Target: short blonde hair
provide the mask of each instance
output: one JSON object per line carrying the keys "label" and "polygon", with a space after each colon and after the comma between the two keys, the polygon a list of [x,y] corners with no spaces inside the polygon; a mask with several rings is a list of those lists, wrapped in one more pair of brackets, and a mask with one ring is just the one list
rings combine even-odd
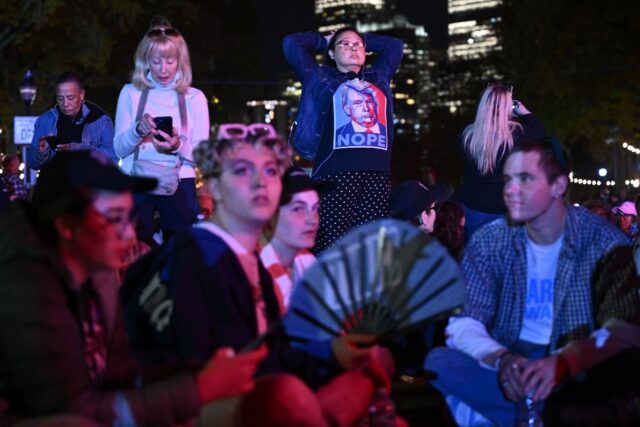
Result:
{"label": "short blonde hair", "polygon": [[204,179],[213,178],[217,178],[221,175],[224,162],[228,153],[234,150],[241,144],[247,144],[251,145],[257,149],[265,149],[272,152],[277,162],[281,176],[285,169],[290,166],[291,150],[285,140],[281,137],[271,137],[263,136],[255,138],[251,137],[240,139],[211,139],[207,141],[203,141],[193,150],[193,156],[196,163],[201,172]]}
{"label": "short blonde hair", "polygon": [[154,86],[152,82],[146,77],[150,70],[148,63],[151,57],[155,52],[162,57],[176,56],[178,63],[177,71],[180,73],[179,78],[176,83],[176,92],[185,93],[191,85],[192,81],[192,71],[190,61],[189,51],[185,40],[175,29],[169,28],[154,28],[147,33],[137,47],[134,57],[134,62],[135,66],[131,80],[133,86],[142,91]]}

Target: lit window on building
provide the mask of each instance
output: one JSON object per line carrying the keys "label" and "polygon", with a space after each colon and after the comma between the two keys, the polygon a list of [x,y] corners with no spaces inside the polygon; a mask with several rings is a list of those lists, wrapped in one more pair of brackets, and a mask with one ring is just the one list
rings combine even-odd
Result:
{"label": "lit window on building", "polygon": [[323,13],[326,9],[334,8],[344,6],[367,5],[375,7],[377,9],[383,9],[385,5],[385,0],[315,0],[315,13],[319,14]]}
{"label": "lit window on building", "polygon": [[503,0],[448,0],[448,11],[450,14],[470,11],[477,10],[494,8],[503,4]]}

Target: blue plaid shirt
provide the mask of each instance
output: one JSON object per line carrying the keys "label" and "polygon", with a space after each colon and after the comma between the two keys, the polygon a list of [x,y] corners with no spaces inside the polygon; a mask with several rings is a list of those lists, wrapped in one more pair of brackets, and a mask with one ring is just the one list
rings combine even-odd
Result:
{"label": "blue plaid shirt", "polygon": [[[585,209],[568,206],[563,242],[558,260],[554,292],[553,323],[549,349],[553,351],[571,341],[584,338],[610,318],[632,320],[637,317],[638,297],[633,280],[612,276],[622,276],[627,268],[605,268],[603,259],[607,254],[615,264],[621,257],[612,255],[620,251],[630,252],[629,242],[625,235],[613,225],[592,214]],[[467,283],[468,299],[461,316],[471,317],[483,323],[492,338],[507,347],[511,347],[518,339],[523,322],[527,284],[526,230],[523,225],[511,225],[503,218],[491,223],[477,231],[465,251],[462,263],[462,271]],[[603,267],[610,273],[606,279],[602,276]]]}

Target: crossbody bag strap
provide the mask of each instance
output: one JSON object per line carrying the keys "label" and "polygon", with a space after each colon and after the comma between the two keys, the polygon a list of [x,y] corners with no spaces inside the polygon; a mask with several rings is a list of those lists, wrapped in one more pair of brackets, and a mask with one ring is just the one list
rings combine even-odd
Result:
{"label": "crossbody bag strap", "polygon": [[186,103],[185,96],[183,93],[178,93],[179,109],[180,118],[181,122],[181,134],[186,136],[187,132],[188,122],[186,107]]}
{"label": "crossbody bag strap", "polygon": [[[180,118],[181,124],[181,135],[184,135],[186,139],[188,124],[186,105],[186,101],[184,93],[178,93],[179,109]],[[193,167],[196,167],[193,161],[189,160],[182,156],[178,155],[179,159],[183,162]]]}
{"label": "crossbody bag strap", "polygon": [[[136,118],[134,124],[134,126],[139,122],[142,117],[147,102],[149,91],[148,87],[142,91],[139,101],[137,109]],[[134,155],[134,162],[138,157],[140,144],[137,144]]]}

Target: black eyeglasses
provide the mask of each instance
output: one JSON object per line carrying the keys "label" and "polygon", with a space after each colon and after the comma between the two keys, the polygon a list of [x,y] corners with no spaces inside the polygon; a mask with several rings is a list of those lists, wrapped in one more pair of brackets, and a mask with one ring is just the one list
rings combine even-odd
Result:
{"label": "black eyeglasses", "polygon": [[[428,215],[430,213],[429,212],[433,210],[438,216],[440,208],[440,203],[439,201],[435,201],[432,206],[430,206],[422,211]],[[424,224],[422,220],[422,213],[418,214],[417,218],[419,225],[424,225]]]}
{"label": "black eyeglasses", "polygon": [[436,212],[436,214],[440,212],[439,211],[441,206],[441,204],[439,200],[437,200],[432,203],[434,204],[426,209],[425,208],[425,212],[428,212],[432,210]]}
{"label": "black eyeglasses", "polygon": [[119,211],[113,212],[104,212],[100,210],[93,206],[93,210],[108,224],[114,228],[119,236],[124,236],[126,229],[130,226],[134,228],[137,222],[138,216],[138,212],[136,209],[132,209],[128,214]]}
{"label": "black eyeglasses", "polygon": [[349,41],[341,41],[337,43],[336,42],[335,47],[340,47],[344,50],[350,50],[354,48],[359,49],[361,49],[365,47],[364,42],[360,41],[353,42]]}
{"label": "black eyeglasses", "polygon": [[164,36],[171,36],[175,37],[180,35],[180,34],[176,29],[172,28],[157,28],[150,30],[147,34],[147,36],[151,37]]}

